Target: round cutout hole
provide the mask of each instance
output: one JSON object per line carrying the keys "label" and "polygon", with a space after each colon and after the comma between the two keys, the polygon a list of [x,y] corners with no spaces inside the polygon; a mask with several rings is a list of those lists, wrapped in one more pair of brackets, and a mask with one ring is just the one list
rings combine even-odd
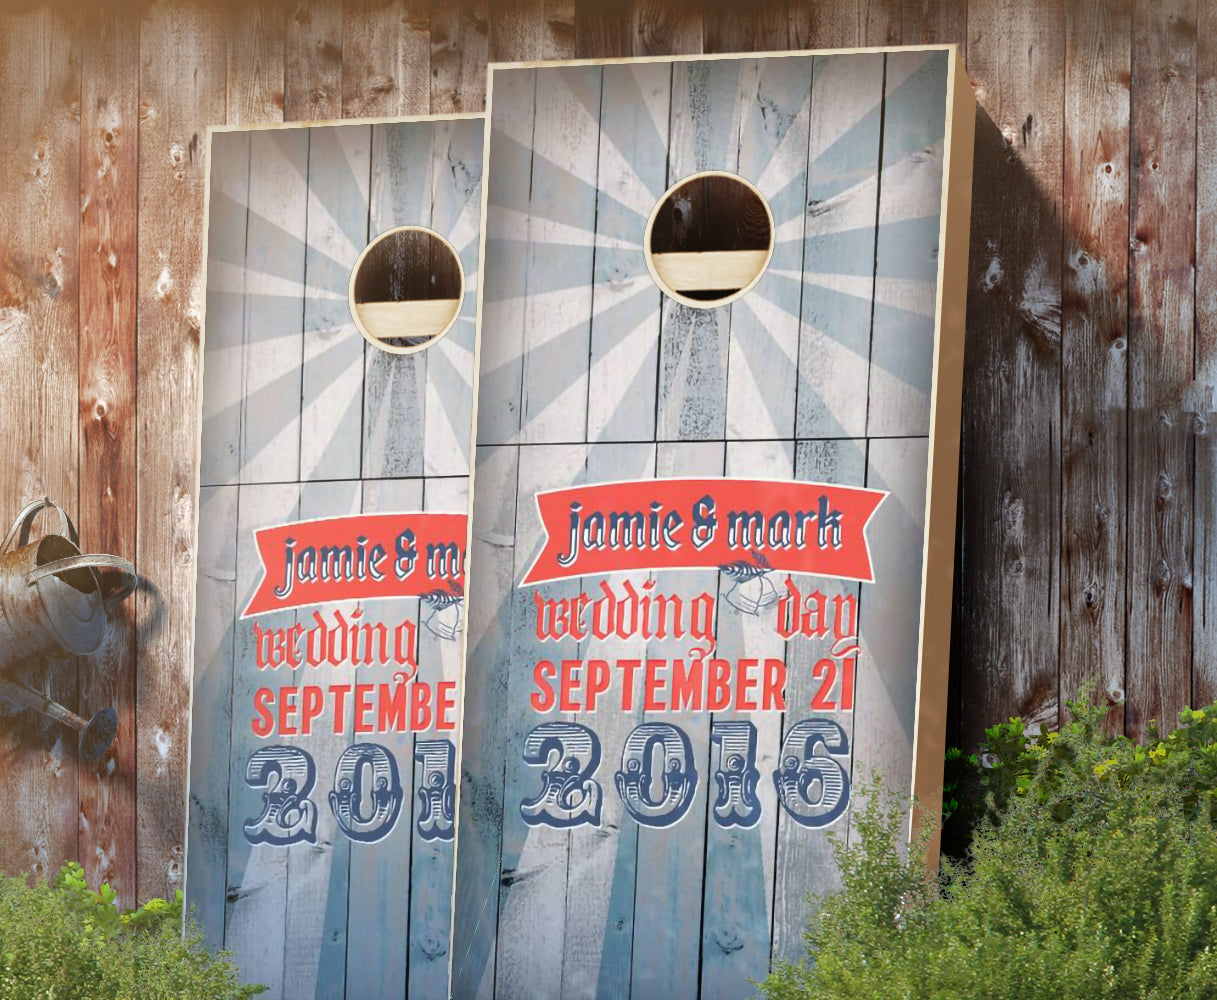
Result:
{"label": "round cutout hole", "polygon": [[749,291],[761,277],[773,253],[774,229],[772,213],[760,191],[736,174],[713,171],[693,174],[676,183],[660,198],[649,218],[644,239],[644,256],[653,279],[668,296],[695,308],[713,308],[729,303]]}
{"label": "round cutout hole", "polygon": [[356,325],[366,339],[379,349],[394,353],[407,354],[423,350],[435,343],[452,327],[460,311],[464,290],[464,276],[458,255],[450,243],[436,232],[420,226],[405,226],[383,232],[363,250],[352,271],[349,290],[350,309]]}

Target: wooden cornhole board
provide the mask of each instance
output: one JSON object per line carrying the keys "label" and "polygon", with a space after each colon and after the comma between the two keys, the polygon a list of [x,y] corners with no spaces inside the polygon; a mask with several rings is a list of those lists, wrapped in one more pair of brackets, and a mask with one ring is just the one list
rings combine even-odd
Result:
{"label": "wooden cornhole board", "polygon": [[[484,122],[481,116],[215,131],[211,134],[195,640],[186,896],[209,940],[233,951],[247,980],[270,985],[269,997],[432,998],[446,995],[452,893],[455,775],[463,604],[460,562],[465,547]],[[367,252],[373,268],[351,272],[368,245],[387,231],[397,243]],[[370,302],[366,337],[352,320]]]}
{"label": "wooden cornhole board", "polygon": [[828,835],[848,837],[854,793],[878,766],[892,789],[936,807],[942,775],[974,102],[953,47],[492,67],[463,752],[452,989],[455,998],[743,998],[776,960],[801,957],[810,894],[837,884]]}

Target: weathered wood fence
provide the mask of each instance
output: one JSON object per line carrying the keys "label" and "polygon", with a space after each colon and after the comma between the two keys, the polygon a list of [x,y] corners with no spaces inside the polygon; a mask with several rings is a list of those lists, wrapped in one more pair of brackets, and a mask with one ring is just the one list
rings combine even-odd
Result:
{"label": "weathered wood fence", "polygon": [[1015,713],[1055,725],[1065,698],[1087,677],[1126,702],[1119,724],[1135,735],[1151,717],[1170,721],[1180,706],[1217,699],[1217,614],[1206,584],[1217,572],[1206,533],[1217,512],[1217,466],[1208,425],[1217,339],[1217,2],[880,0],[596,3],[571,0],[387,2],[115,3],[99,8],[53,1],[4,5],[0,28],[0,513],[13,517],[27,498],[49,493],[78,519],[86,548],[131,557],[143,581],[100,658],[51,670],[47,690],[84,715],[111,703],[121,714],[117,747],[98,769],[79,766],[65,734],[23,713],[0,716],[0,869],[45,871],[79,856],[92,881],[109,878],[126,905],[182,884],[194,543],[205,131],[209,124],[481,110],[487,60],[958,42],[986,116],[978,128],[957,576],[955,602],[951,736],[973,744],[985,725]]}

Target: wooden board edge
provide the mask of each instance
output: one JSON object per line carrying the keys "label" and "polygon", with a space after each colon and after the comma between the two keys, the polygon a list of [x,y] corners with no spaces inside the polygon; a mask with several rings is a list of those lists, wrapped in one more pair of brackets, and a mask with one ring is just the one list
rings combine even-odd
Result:
{"label": "wooden board edge", "polygon": [[928,869],[935,873],[938,865],[949,668],[960,433],[976,102],[956,47],[951,44],[948,62],[946,137],[939,246],[934,361],[929,434],[929,465],[926,495],[926,523],[923,556],[919,644],[911,790],[917,804],[910,816],[909,837],[916,837],[926,821],[933,824],[926,843]]}
{"label": "wooden board edge", "polygon": [[[478,246],[478,276],[475,307],[471,389],[472,399],[469,457],[467,477],[467,513],[465,559],[465,593],[469,594],[472,575],[476,570],[472,556],[479,400],[480,396],[481,357],[487,245],[493,78],[488,72],[486,83],[485,113],[460,116],[483,119],[483,135]],[[469,638],[468,615],[462,630],[455,757],[454,761],[455,789],[453,812],[456,825],[453,843],[453,874],[451,892],[447,982],[446,996],[451,1000],[453,987],[455,926],[457,913],[457,888],[459,880],[461,796],[468,672]]]}
{"label": "wooden board edge", "polygon": [[208,139],[215,132],[245,132],[271,130],[286,130],[306,128],[340,127],[350,125],[381,125],[423,123],[439,123],[453,121],[483,119],[485,112],[458,112],[460,113],[393,116],[386,117],[380,116],[300,121],[230,124],[214,124],[207,127]]}
{"label": "wooden board edge", "polygon": [[487,93],[486,114],[490,113],[490,83],[496,70],[541,69],[556,67],[606,66],[610,65],[734,60],[740,61],[794,57],[849,55],[925,51],[950,51],[958,55],[958,48],[955,43],[900,46],[869,46],[821,49],[797,49],[757,52],[689,53],[647,56],[613,57],[553,60],[492,61],[487,64]]}
{"label": "wooden board edge", "polygon": [[[202,483],[202,449],[204,394],[204,373],[207,330],[207,295],[209,264],[209,241],[213,163],[214,132],[225,130],[212,126],[207,126],[205,142],[206,170],[201,255],[202,266],[200,278],[202,291],[199,307],[199,327],[195,451],[194,459],[195,477],[192,500],[194,517],[192,562],[195,578],[190,611],[190,639],[189,644],[190,686],[186,724],[186,811],[183,841],[183,858],[189,860],[191,815],[190,788],[193,759],[193,721],[197,672],[195,668],[196,625],[198,610],[199,529]],[[189,900],[190,865],[183,863],[182,900]],[[183,906],[183,928],[189,919],[188,910]]]}

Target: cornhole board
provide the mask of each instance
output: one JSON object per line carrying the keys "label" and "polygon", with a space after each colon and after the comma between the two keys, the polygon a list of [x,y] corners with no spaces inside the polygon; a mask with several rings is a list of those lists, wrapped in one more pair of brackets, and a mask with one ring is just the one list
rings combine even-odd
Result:
{"label": "cornhole board", "polygon": [[933,813],[940,796],[949,638],[974,102],[954,47],[493,66],[491,72],[464,728],[452,990],[456,998],[747,998],[775,960],[802,957],[810,894],[838,885],[828,836],[850,837],[851,808],[876,767],[899,796],[915,792]]}
{"label": "cornhole board", "polygon": [[[206,299],[186,899],[209,940],[234,952],[246,980],[269,985],[269,997],[432,998],[446,995],[452,894],[455,782],[468,481],[484,127],[481,115],[449,118],[215,130],[210,135]],[[358,330],[353,319],[367,295],[351,274],[368,244],[385,232],[415,234],[429,228],[458,254],[464,279],[437,296],[427,254],[380,273],[380,312],[416,308],[386,351]],[[439,298],[458,316],[445,335],[432,321]],[[373,337],[385,319],[371,318]]]}

